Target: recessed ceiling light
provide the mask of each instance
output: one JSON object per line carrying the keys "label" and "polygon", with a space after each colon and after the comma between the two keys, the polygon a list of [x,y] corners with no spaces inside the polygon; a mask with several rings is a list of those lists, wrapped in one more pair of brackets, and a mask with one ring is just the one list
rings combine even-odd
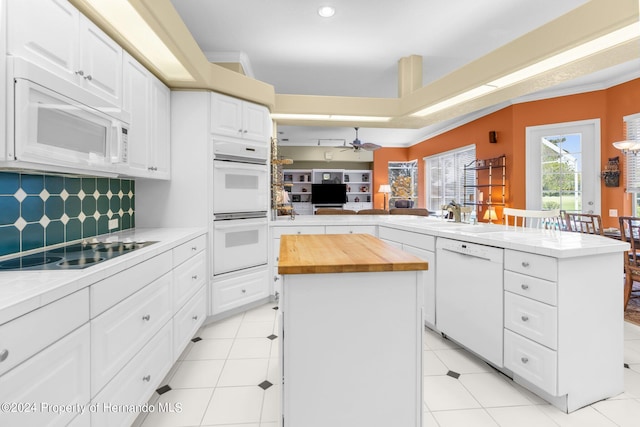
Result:
{"label": "recessed ceiling light", "polygon": [[321,6],[318,10],[318,14],[322,17],[327,18],[332,17],[335,13],[335,8],[331,6]]}

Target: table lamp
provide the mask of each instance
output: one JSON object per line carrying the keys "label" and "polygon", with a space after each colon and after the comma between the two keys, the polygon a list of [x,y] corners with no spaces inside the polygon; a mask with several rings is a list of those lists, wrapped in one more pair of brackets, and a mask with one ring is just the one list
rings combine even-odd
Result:
{"label": "table lamp", "polygon": [[485,212],[484,216],[483,217],[484,220],[488,220],[489,223],[491,223],[496,220],[498,219],[495,210],[490,205]]}
{"label": "table lamp", "polygon": [[387,199],[386,201],[387,194],[391,194],[391,190],[390,185],[386,184],[382,184],[384,185],[380,185],[378,192],[381,193],[383,193],[384,199],[383,209],[386,210],[387,210]]}

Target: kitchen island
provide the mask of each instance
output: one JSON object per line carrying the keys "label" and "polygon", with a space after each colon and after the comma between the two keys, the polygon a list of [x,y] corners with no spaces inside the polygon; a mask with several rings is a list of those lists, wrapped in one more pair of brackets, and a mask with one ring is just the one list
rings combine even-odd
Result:
{"label": "kitchen island", "polygon": [[[429,270],[423,273],[425,324],[479,356],[521,385],[567,413],[590,404],[622,393],[624,380],[623,353],[623,255],[629,244],[600,236],[554,230],[525,229],[493,224],[466,224],[450,222],[435,218],[387,215],[299,216],[295,220],[281,219],[271,223],[272,259],[276,260],[281,240],[287,235],[346,233],[368,233],[429,261]],[[462,248],[463,252],[478,244],[496,254],[495,261],[500,263],[502,274],[492,278],[490,290],[478,294],[473,309],[486,311],[468,318],[459,298],[437,298],[464,294],[467,302],[473,300],[459,283],[468,283],[486,286],[490,283],[472,272],[463,253],[455,268],[443,264],[443,244],[447,241]],[[492,356],[477,346],[479,333],[496,344]],[[457,272],[471,273],[472,281],[459,280]],[[492,321],[485,327],[478,327],[478,319],[488,319],[490,313]],[[275,293],[280,282],[276,269],[273,276]],[[477,334],[470,333],[475,327]]]}
{"label": "kitchen island", "polygon": [[361,426],[384,427],[392,425],[422,427],[422,353],[423,321],[422,312],[423,290],[420,274],[428,268],[427,262],[367,234],[325,234],[321,235],[288,235],[282,237],[278,268],[283,277],[282,297],[279,304],[281,346],[280,359],[283,380],[282,391],[283,425],[317,427],[323,426],[342,427]]}

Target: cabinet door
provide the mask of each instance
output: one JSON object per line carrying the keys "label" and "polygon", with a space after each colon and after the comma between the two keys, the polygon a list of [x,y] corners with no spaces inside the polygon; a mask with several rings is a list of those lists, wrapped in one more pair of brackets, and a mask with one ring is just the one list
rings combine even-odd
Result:
{"label": "cabinet door", "polygon": [[49,405],[87,405],[90,398],[90,326],[86,324],[58,341],[22,364],[0,377],[0,402],[6,402],[26,405],[31,403],[29,414],[24,411],[10,412],[0,410],[0,426],[65,426],[79,413],[73,411],[58,413]]}
{"label": "cabinet door", "polygon": [[150,135],[150,102],[151,98],[150,91],[149,72],[139,62],[129,55],[125,54],[123,72],[124,81],[123,88],[123,109],[130,113],[131,120],[128,137],[128,152],[129,174],[136,176],[148,176],[148,158]]}
{"label": "cabinet door", "polygon": [[268,109],[263,106],[245,102],[243,104],[243,124],[242,128],[243,138],[261,141],[268,141],[271,135],[271,121]]}
{"label": "cabinet door", "polygon": [[428,270],[419,272],[424,288],[424,321],[430,326],[435,326],[435,296],[436,292],[435,283],[435,271],[436,265],[434,252],[429,251],[411,246],[403,244],[402,249],[407,252],[412,254],[428,262]]}
{"label": "cabinet door", "polygon": [[78,81],[75,72],[80,71],[78,60],[79,50],[78,43],[79,13],[67,0],[8,0],[7,5],[7,25],[8,53],[24,58],[68,80]]}
{"label": "cabinet door", "polygon": [[150,166],[152,169],[152,177],[160,179],[170,179],[170,90],[160,81],[152,75],[151,80],[151,140],[149,157],[151,161]]}
{"label": "cabinet door", "polygon": [[212,92],[211,113],[211,132],[215,134],[224,135],[235,137],[242,137],[243,124],[242,121],[242,113],[243,104],[241,100]]}
{"label": "cabinet door", "polygon": [[122,70],[123,52],[121,47],[95,25],[83,16],[80,20],[80,44],[81,50],[80,67],[83,72],[83,87],[104,99],[109,101],[118,106],[122,106]]}

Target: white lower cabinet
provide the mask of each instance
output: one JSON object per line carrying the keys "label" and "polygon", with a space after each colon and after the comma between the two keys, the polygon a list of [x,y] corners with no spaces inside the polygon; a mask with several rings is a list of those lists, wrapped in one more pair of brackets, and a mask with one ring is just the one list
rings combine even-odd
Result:
{"label": "white lower cabinet", "polygon": [[145,344],[172,316],[171,293],[171,274],[167,274],[156,281],[91,321],[92,365],[92,395],[96,394]]}
{"label": "white lower cabinet", "polygon": [[91,414],[91,427],[106,427],[129,426],[138,415],[137,407],[145,404],[151,396],[159,383],[170,370],[174,362],[171,322],[167,322],[160,330],[144,347],[113,379],[91,402],[97,410]]}
{"label": "white lower cabinet", "polygon": [[176,313],[207,281],[206,255],[205,252],[201,252],[173,270],[174,279],[173,312]]}
{"label": "white lower cabinet", "polygon": [[551,395],[557,395],[557,353],[552,350],[534,342],[508,330],[505,330],[504,337],[504,366],[530,383]]}
{"label": "white lower cabinet", "polygon": [[196,293],[175,315],[173,319],[173,340],[174,354],[177,358],[186,347],[190,339],[194,336],[198,329],[203,323],[207,314],[207,309],[206,286],[202,285]]}
{"label": "white lower cabinet", "polygon": [[332,225],[327,225],[325,229],[326,234],[369,234],[377,237],[377,226],[373,225]]}
{"label": "white lower cabinet", "polygon": [[212,286],[211,299],[211,314],[216,315],[240,306],[268,297],[268,273],[269,269],[265,266],[256,268],[251,271],[232,273],[216,277],[211,285]]}
{"label": "white lower cabinet", "polygon": [[[43,426],[65,426],[81,413],[83,407],[87,408],[90,398],[90,329],[87,323],[16,367],[0,378],[0,402],[16,406],[0,411],[0,425],[20,427]],[[43,322],[54,322],[55,318],[43,319]]]}

